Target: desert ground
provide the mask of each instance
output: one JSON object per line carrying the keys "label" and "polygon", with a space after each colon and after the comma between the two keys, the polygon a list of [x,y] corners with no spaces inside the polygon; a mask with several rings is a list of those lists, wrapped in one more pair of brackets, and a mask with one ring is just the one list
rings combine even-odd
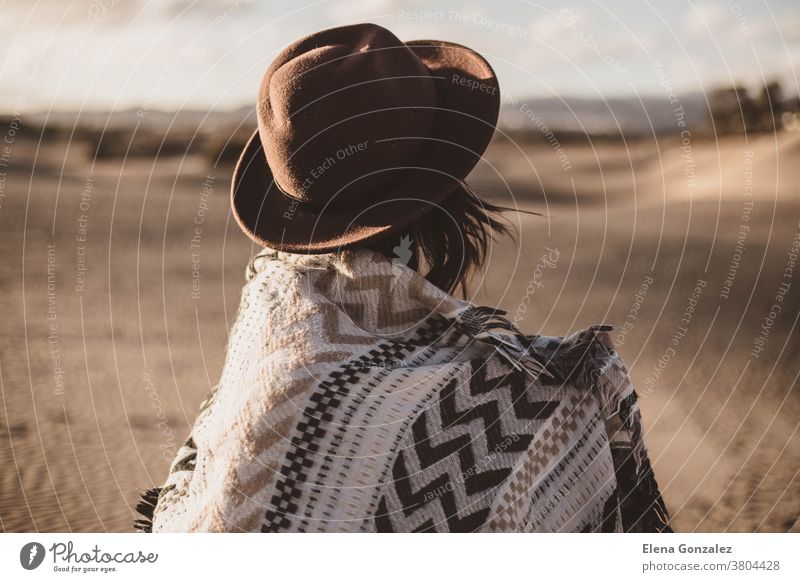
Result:
{"label": "desert ground", "polygon": [[[542,216],[508,215],[518,228],[517,241],[503,240],[492,246],[487,271],[474,277],[474,301],[505,308],[526,332],[560,336],[600,321],[615,325],[614,338],[638,388],[651,458],[676,531],[800,531],[800,397],[797,380],[800,373],[800,256],[800,131],[713,139],[605,140],[562,143],[562,152],[546,141],[520,143],[499,134],[470,181],[489,200],[538,212]],[[228,208],[230,163],[216,165],[202,154],[94,159],[87,143],[61,138],[15,140],[6,159],[0,199],[0,288],[4,305],[0,352],[0,529],[7,531],[130,531],[138,493],[163,481],[171,457],[188,432],[200,402],[216,382],[222,366],[227,332],[235,315],[246,262],[257,250],[235,225]]]}

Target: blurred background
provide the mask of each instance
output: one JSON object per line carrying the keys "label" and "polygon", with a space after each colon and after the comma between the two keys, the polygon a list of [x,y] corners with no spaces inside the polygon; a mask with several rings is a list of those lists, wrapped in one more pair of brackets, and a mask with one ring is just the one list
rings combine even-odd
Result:
{"label": "blurred background", "polygon": [[486,55],[500,78],[503,106],[497,136],[469,181],[488,200],[539,212],[543,216],[511,215],[518,238],[495,242],[486,271],[473,281],[473,300],[506,309],[526,332],[559,335],[602,321],[615,325],[614,337],[638,388],[651,458],[676,529],[684,531],[800,531],[799,339],[800,281],[800,6],[796,0],[556,1],[461,2],[345,1],[101,0],[7,0],[0,4],[0,285],[4,307],[0,351],[0,529],[7,531],[129,531],[138,493],[161,482],[203,399],[218,379],[247,261],[256,250],[232,220],[228,203],[231,166],[255,125],[255,97],[263,72],[286,43],[323,28],[368,20],[389,28],[403,40],[431,38],[461,42]]}

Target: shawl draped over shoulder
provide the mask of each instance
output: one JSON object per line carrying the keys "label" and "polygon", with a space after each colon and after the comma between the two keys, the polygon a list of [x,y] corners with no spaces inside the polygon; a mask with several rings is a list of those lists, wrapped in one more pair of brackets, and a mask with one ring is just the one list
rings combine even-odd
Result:
{"label": "shawl draped over shoulder", "polygon": [[291,255],[265,249],[251,261],[218,386],[202,405],[191,433],[175,458],[164,485],[146,492],[137,507],[142,516],[134,526],[145,531],[316,532],[471,531],[508,532],[669,531],[668,518],[642,438],[641,418],[627,370],[612,346],[606,326],[597,325],[566,337],[524,336],[500,311],[456,299],[431,284],[413,270],[365,249],[320,256]]}

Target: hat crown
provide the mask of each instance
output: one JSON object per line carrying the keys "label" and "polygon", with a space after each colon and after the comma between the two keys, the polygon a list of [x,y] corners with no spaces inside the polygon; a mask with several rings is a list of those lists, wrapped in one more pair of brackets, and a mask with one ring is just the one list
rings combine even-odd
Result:
{"label": "hat crown", "polygon": [[362,202],[365,193],[388,184],[392,179],[392,170],[406,168],[425,151],[437,104],[436,85],[428,70],[415,53],[389,31],[375,24],[361,24],[325,31],[302,39],[286,48],[275,60],[262,81],[258,106],[259,135],[276,182],[285,193],[301,201],[336,208]]}
{"label": "hat crown", "polygon": [[231,191],[232,210],[238,224],[255,243],[287,252],[324,253],[365,243],[406,227],[439,205],[465,178],[480,160],[494,132],[500,105],[498,81],[489,63],[479,54],[464,45],[438,40],[413,40],[402,43],[389,31],[373,24],[360,24],[322,31],[293,43],[278,55],[261,82],[257,106],[258,128],[246,144],[234,170]]}

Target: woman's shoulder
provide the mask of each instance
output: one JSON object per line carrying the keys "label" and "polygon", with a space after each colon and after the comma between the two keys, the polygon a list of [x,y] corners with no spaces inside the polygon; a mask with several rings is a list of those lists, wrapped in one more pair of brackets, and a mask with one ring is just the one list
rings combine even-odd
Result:
{"label": "woman's shoulder", "polygon": [[612,326],[604,324],[597,324],[565,336],[556,336],[536,335],[526,336],[527,342],[527,348],[530,355],[546,363],[548,371],[562,380],[569,378],[575,379],[576,374],[594,373],[621,359],[615,349],[610,333]]}
{"label": "woman's shoulder", "polygon": [[618,407],[621,400],[628,399],[635,401],[636,397],[628,371],[620,355],[616,350],[611,337],[612,326],[599,323],[566,336],[546,336],[542,335],[528,336],[528,350],[530,355],[541,363],[546,371],[542,378],[543,383],[569,384],[582,391],[590,391],[599,396],[608,415],[614,412]]}

